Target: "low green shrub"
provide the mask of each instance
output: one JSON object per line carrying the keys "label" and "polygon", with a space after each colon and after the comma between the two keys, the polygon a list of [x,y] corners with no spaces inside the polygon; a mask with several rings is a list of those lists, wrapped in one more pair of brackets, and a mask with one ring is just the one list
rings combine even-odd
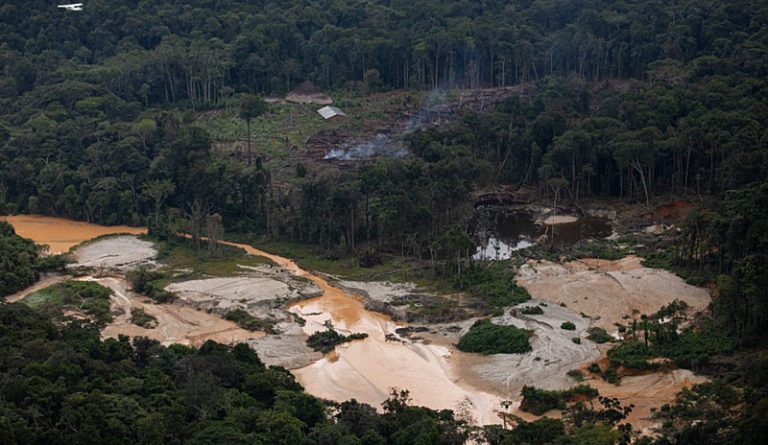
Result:
{"label": "low green shrub", "polygon": [[554,409],[566,409],[566,403],[580,397],[594,398],[599,395],[597,390],[587,385],[579,385],[568,390],[556,391],[545,390],[526,385],[522,389],[521,394],[523,397],[520,407],[521,411],[529,412],[536,415],[542,415],[548,411]]}
{"label": "low green shrub", "polygon": [[561,329],[568,330],[572,331],[576,329],[576,327],[574,323],[568,321],[561,323]]}
{"label": "low green shrub", "polygon": [[607,353],[611,366],[615,367],[622,366],[626,368],[638,370],[648,370],[657,368],[658,364],[652,363],[647,360],[653,357],[649,347],[643,343],[638,341],[627,341],[611,348]]}
{"label": "low green shrub", "polygon": [[355,340],[367,338],[369,334],[361,333],[357,333],[346,336],[341,334],[331,329],[324,331],[316,332],[307,339],[307,344],[313,349],[325,353],[332,351],[336,345]]}
{"label": "low green shrub", "polygon": [[526,306],[522,308],[521,309],[522,314],[529,315],[539,315],[544,313],[543,309],[539,306]]}
{"label": "low green shrub", "polygon": [[157,320],[154,316],[148,314],[141,308],[131,308],[131,323],[144,328],[149,328],[155,324],[156,324]]}
{"label": "low green shrub", "polygon": [[612,384],[616,384],[615,385],[620,383],[621,378],[616,369],[608,367],[604,372],[602,376],[605,381]]}
{"label": "low green shrub", "polygon": [[529,335],[527,331],[513,326],[503,326],[494,324],[487,320],[478,320],[460,340],[457,346],[461,350],[465,352],[472,352],[484,354],[513,353],[524,353],[532,350],[529,341]]}
{"label": "low green shrub", "polygon": [[242,309],[235,309],[226,313],[224,317],[227,320],[232,321],[242,328],[252,331],[264,331],[268,333],[275,333],[274,328],[275,322],[271,320],[267,320],[256,318],[246,311]]}
{"label": "low green shrub", "polygon": [[615,339],[603,329],[598,327],[593,327],[588,330],[588,339],[596,343],[600,343],[600,344],[613,341]]}

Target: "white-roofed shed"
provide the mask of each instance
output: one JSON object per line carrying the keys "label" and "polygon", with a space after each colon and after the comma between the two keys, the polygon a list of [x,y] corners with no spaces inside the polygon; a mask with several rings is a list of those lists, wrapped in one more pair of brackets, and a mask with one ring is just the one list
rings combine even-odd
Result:
{"label": "white-roofed shed", "polygon": [[340,118],[347,117],[346,113],[345,113],[340,109],[336,107],[332,106],[326,106],[316,111],[326,120],[336,118]]}

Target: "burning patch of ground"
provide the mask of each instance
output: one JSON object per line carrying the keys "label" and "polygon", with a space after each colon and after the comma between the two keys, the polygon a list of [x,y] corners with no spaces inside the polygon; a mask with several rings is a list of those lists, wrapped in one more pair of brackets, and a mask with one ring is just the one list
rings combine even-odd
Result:
{"label": "burning patch of ground", "polygon": [[73,255],[76,261],[75,267],[83,267],[114,270],[125,272],[136,269],[141,266],[152,267],[156,266],[154,259],[158,253],[152,242],[141,240],[134,236],[118,236],[94,241],[78,248]]}
{"label": "burning patch of ground", "polygon": [[611,332],[616,332],[616,323],[626,324],[627,320],[643,314],[651,314],[675,300],[685,301],[693,311],[705,309],[711,300],[708,290],[686,284],[682,279],[665,270],[643,267],[640,257],[630,256],[616,261],[592,259],[582,259],[561,264],[548,261],[529,261],[519,269],[517,276],[518,284],[526,288],[533,297],[552,303],[564,305],[576,312],[590,316],[594,321],[593,325]]}

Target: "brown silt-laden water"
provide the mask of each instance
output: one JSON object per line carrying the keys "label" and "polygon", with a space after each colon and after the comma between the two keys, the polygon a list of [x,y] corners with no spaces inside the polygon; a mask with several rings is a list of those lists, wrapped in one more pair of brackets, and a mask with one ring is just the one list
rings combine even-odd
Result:
{"label": "brown silt-laden water", "polygon": [[34,240],[37,244],[49,245],[49,253],[54,254],[65,253],[71,248],[85,241],[101,236],[112,234],[125,233],[134,235],[145,234],[148,229],[125,226],[103,226],[61,218],[31,215],[0,216],[0,220],[4,220],[13,225],[17,234],[23,237]]}

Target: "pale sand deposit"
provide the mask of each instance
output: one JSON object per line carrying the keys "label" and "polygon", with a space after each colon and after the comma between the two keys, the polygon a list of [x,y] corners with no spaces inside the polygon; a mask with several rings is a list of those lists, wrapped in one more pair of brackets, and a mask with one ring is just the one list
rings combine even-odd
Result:
{"label": "pale sand deposit", "polygon": [[[129,284],[122,278],[106,277],[89,279],[111,289],[113,293],[111,298],[114,320],[105,327],[101,334],[103,338],[117,338],[119,334],[131,337],[144,336],[158,341],[165,345],[178,344],[198,346],[210,339],[223,344],[231,344],[243,342],[263,336],[262,332],[253,332],[240,328],[236,324],[206,312],[177,304],[155,304],[145,297],[128,290]],[[132,308],[140,308],[157,319],[157,327],[152,329],[143,328],[130,322]]]}
{"label": "pale sand deposit", "polygon": [[[548,389],[560,389],[570,387],[574,380],[565,374],[570,370],[579,368],[583,363],[593,361],[600,357],[600,352],[594,343],[585,340],[586,332],[590,325],[590,320],[565,308],[555,305],[541,306],[544,314],[526,315],[521,313],[520,308],[539,305],[539,301],[531,300],[518,306],[513,310],[506,310],[504,316],[492,318],[492,322],[499,325],[512,325],[533,332],[530,341],[533,351],[522,354],[498,354],[485,356],[477,354],[469,354],[456,351],[450,360],[462,379],[476,387],[498,394],[502,394],[508,399],[518,397],[523,384]],[[448,336],[453,336],[456,342],[469,328],[475,320],[469,320],[460,324],[461,331],[453,330]],[[561,329],[561,324],[566,321],[572,322],[576,328],[572,331]],[[575,344],[572,340],[575,336],[584,340],[580,344]]]}
{"label": "pale sand deposit", "polygon": [[154,260],[158,252],[151,242],[138,239],[134,236],[116,236],[95,241],[79,247],[73,255],[76,261],[75,267],[83,267],[114,270],[125,272],[142,267],[152,268],[157,265]]}
{"label": "pale sand deposit", "polygon": [[578,218],[574,216],[568,215],[554,215],[550,216],[543,220],[543,224],[550,225],[567,224],[577,222]]}
{"label": "pale sand deposit", "polygon": [[676,299],[687,302],[693,311],[705,309],[711,300],[708,290],[686,284],[682,279],[665,270],[647,268],[642,266],[640,257],[631,256],[617,261],[590,259],[583,259],[560,264],[547,261],[529,261],[519,269],[517,276],[517,283],[526,288],[533,297],[555,304],[564,304],[573,311],[586,314],[594,320],[593,324],[610,332],[618,331],[614,323],[628,324],[626,317],[637,318],[641,314],[652,314]]}
{"label": "pale sand deposit", "polygon": [[623,377],[620,385],[614,385],[597,378],[585,382],[598,390],[601,395],[613,398],[618,398],[624,406],[635,405],[627,420],[637,430],[645,430],[645,432],[657,425],[658,421],[650,418],[652,408],[658,409],[663,405],[674,401],[677,393],[684,388],[689,388],[695,384],[703,383],[707,381],[706,377],[695,375],[690,370],[677,369],[671,371],[657,372],[645,375]]}
{"label": "pale sand deposit", "polygon": [[345,344],[336,348],[336,354],[326,357],[311,365],[293,371],[300,383],[313,395],[341,402],[353,398],[377,407],[386,399],[391,388],[408,389],[415,404],[437,409],[454,409],[462,416],[480,424],[501,423],[495,411],[499,408],[500,398],[460,383],[444,357],[450,353],[447,348],[410,342],[389,342],[384,337],[393,333],[397,325],[384,315],[365,310],[361,299],[332,286],[323,278],[308,273],[289,260],[242,244],[226,243],[245,249],[248,253],[267,257],[285,269],[311,280],[324,291],[323,296],[295,303],[291,309],[306,320],[305,331],[308,335],[324,328],[324,323],[329,320],[339,331],[344,333],[361,332],[370,335],[366,339]]}
{"label": "pale sand deposit", "polygon": [[102,226],[60,218],[31,215],[16,215],[14,216],[1,216],[0,220],[5,220],[13,226],[17,234],[23,237],[31,239],[38,244],[48,245],[50,254],[66,253],[72,247],[94,238],[105,235],[126,233],[136,235],[146,233],[147,229],[127,226]]}

